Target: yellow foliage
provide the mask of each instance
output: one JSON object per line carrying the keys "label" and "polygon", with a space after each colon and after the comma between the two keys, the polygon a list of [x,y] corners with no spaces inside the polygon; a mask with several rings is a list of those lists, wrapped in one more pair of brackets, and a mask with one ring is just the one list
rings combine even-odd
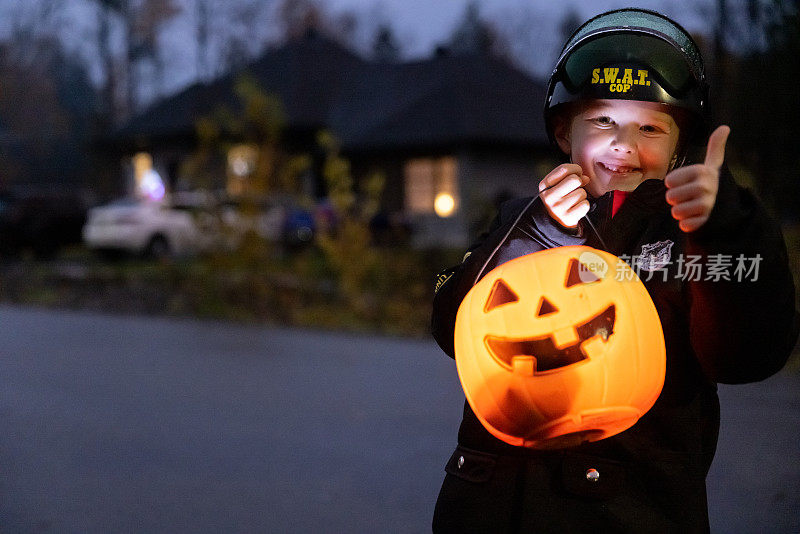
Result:
{"label": "yellow foliage", "polygon": [[374,306],[367,297],[370,279],[378,267],[380,259],[379,252],[371,244],[370,220],[378,211],[385,181],[382,174],[376,173],[366,178],[361,185],[360,194],[356,193],[349,162],[340,156],[338,143],[329,132],[321,132],[318,136],[318,142],[326,151],[326,158],[323,171],[331,203],[335,211],[337,223],[334,227],[323,229],[318,233],[317,242],[339,279],[340,289],[350,306],[363,313],[369,313]]}

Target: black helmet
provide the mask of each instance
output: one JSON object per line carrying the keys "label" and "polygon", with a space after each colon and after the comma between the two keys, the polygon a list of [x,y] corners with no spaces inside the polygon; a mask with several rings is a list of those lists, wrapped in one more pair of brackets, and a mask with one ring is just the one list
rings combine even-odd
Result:
{"label": "black helmet", "polygon": [[603,13],[589,20],[574,32],[565,45],[548,83],[544,111],[548,137],[553,140],[552,118],[555,110],[563,104],[583,99],[624,99],[665,103],[688,111],[693,124],[687,140],[705,129],[708,95],[702,58],[697,45],[685,29],[670,19],[653,11],[631,8],[626,8]]}

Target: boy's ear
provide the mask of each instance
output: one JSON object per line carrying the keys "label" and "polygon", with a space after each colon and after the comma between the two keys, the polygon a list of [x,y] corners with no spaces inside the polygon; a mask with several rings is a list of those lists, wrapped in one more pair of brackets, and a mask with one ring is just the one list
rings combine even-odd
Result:
{"label": "boy's ear", "polygon": [[571,154],[571,144],[569,122],[563,119],[563,117],[558,117],[554,122],[554,129],[553,131],[554,137],[559,147],[564,154],[569,155]]}

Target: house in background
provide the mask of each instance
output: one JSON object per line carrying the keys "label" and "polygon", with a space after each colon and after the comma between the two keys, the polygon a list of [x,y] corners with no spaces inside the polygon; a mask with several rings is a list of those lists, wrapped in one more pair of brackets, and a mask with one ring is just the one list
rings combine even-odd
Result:
{"label": "house in background", "polygon": [[[305,36],[271,50],[242,70],[282,101],[286,116],[283,140],[287,152],[312,152],[318,131],[329,130],[340,140],[343,155],[350,160],[355,179],[379,170],[387,177],[382,209],[411,223],[414,241],[417,246],[465,246],[491,212],[498,197],[533,193],[539,178],[555,164],[543,126],[544,86],[524,73],[481,49],[452,47],[425,60],[403,63],[386,56],[367,62],[321,34],[309,31]],[[130,157],[146,154],[169,186],[175,187],[182,160],[194,150],[196,119],[211,114],[219,105],[236,106],[234,86],[239,71],[207,84],[198,84],[160,102],[122,127],[115,136],[115,145]],[[255,156],[245,146],[231,146],[228,161],[240,163]],[[305,190],[313,196],[324,197],[325,189],[321,176],[311,176]],[[235,194],[234,169],[216,185]]]}
{"label": "house in background", "polygon": [[368,64],[346,85],[330,116],[330,126],[338,135],[356,170],[381,169],[387,175],[386,209],[407,214],[415,229],[415,240],[420,245],[465,244],[475,229],[475,218],[485,214],[499,196],[532,194],[538,182],[536,173],[552,159],[543,124],[544,87],[526,75],[498,59],[486,54],[441,54],[428,60],[399,64]]}

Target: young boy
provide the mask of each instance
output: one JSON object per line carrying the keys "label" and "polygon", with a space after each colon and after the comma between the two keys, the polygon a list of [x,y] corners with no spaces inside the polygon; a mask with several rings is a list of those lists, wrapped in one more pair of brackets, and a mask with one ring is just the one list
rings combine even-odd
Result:
{"label": "young boy", "polygon": [[[736,186],[724,164],[728,127],[706,134],[707,91],[700,52],[688,34],[672,20],[650,11],[626,9],[601,14],[584,24],[567,42],[548,86],[545,116],[549,136],[568,159],[541,180],[537,197],[506,202],[489,232],[470,249],[462,264],[439,275],[432,319],[433,335],[444,351],[452,358],[455,315],[465,294],[484,274],[505,261],[550,247],[581,244],[607,250],[628,261],[640,276],[656,306],[663,328],[667,353],[666,381],[655,405],[633,427],[613,437],[561,450],[542,451],[512,446],[491,436],[466,402],[456,450],[449,461],[432,522],[435,532],[708,532],[705,480],[716,446],[720,416],[716,384],[758,381],[778,371],[788,358],[798,334],[793,285],[780,232],[750,193]],[[688,164],[696,147],[703,149],[697,164]]]}

